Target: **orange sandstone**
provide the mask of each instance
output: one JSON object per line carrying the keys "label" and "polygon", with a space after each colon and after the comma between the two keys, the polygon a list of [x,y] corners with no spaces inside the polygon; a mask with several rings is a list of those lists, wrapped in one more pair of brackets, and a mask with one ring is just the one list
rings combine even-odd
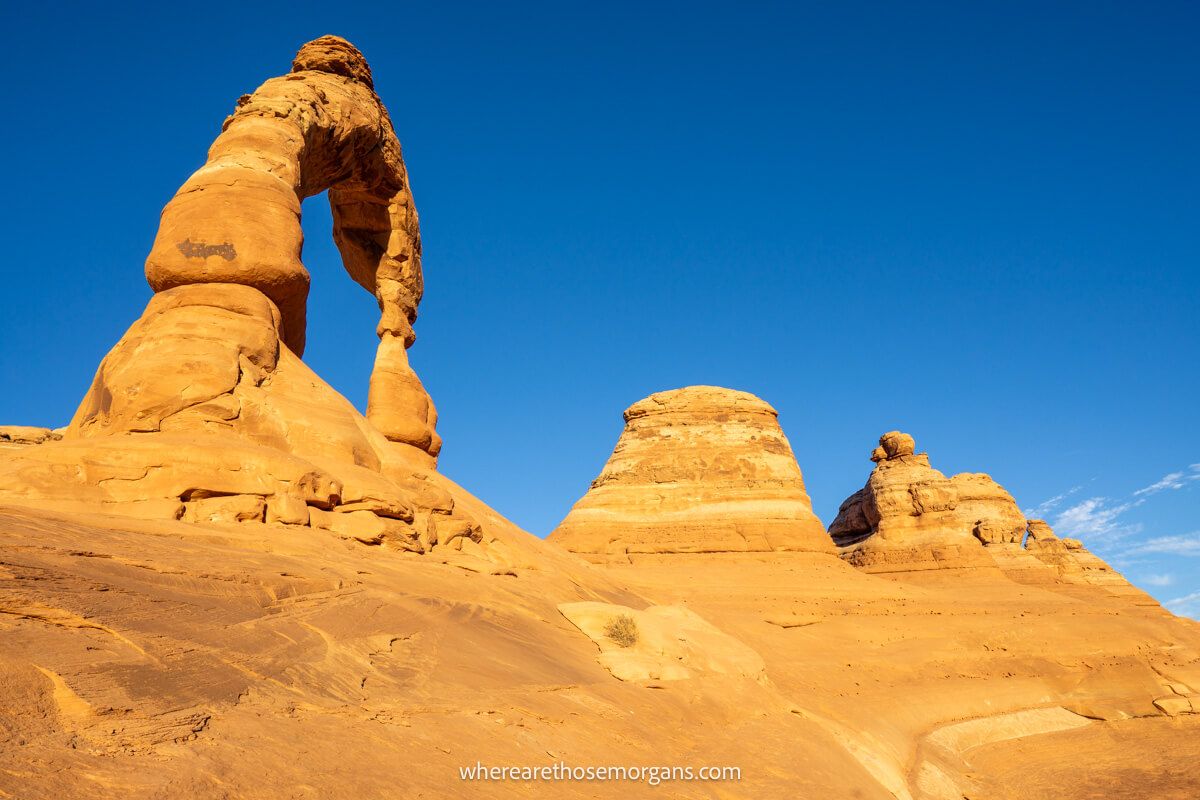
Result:
{"label": "orange sandstone", "polygon": [[[302,47],[291,72],[243,98],[201,168],[167,206],[146,270],[157,295],[106,358],[67,429],[0,428],[0,798],[54,798],[503,797],[580,798],[641,796],[629,781],[464,781],[459,770],[476,765],[736,766],[738,781],[672,781],[651,791],[676,798],[861,798],[865,800],[1083,800],[1099,785],[1111,796],[1200,796],[1200,780],[1184,766],[1200,752],[1200,623],[1170,615],[1073,539],[1057,537],[1042,520],[1025,520],[1008,492],[981,472],[946,477],[899,431],[882,436],[868,483],[845,502],[826,535],[774,410],[756,396],[717,387],[688,387],[634,403],[609,463],[548,542],[529,535],[434,469],[438,446],[433,407],[406,359],[422,285],[417,220],[398,143],[363,56],[344,40],[326,36]],[[380,344],[365,418],[301,361],[308,277],[300,260],[299,199],[327,188],[346,270],[380,301]]]}
{"label": "orange sandstone", "polygon": [[652,395],[625,410],[626,426],[600,475],[551,536],[550,540],[591,560],[626,559],[639,553],[766,552],[786,550],[833,551],[822,524],[813,513],[796,458],[771,406],[751,394],[716,387],[694,386]]}

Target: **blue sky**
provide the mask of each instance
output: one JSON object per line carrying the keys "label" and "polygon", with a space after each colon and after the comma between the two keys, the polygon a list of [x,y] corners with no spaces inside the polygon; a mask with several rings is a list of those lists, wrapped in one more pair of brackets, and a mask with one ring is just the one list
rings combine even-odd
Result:
{"label": "blue sky", "polygon": [[[0,422],[55,425],[66,423],[103,355],[141,312],[149,295],[141,270],[162,206],[196,166],[238,96],[288,68],[297,45],[326,32],[347,36],[367,54],[402,141],[422,220],[427,290],[411,358],[442,412],[443,470],[535,534],[551,531],[602,466],[621,428],[620,410],[650,392],[703,382],[754,391],[778,407],[822,520],[865,481],[875,438],[894,427],[910,431],[943,472],[986,471],[1065,534],[1077,535],[1175,610],[1200,616],[1200,429],[1196,418],[1199,272],[1200,60],[1195,43],[1200,13],[1192,3],[395,4],[205,4],[201,7],[29,4],[6,9],[9,120],[2,132],[9,190],[3,194],[4,297],[0,328]],[[307,361],[361,408],[374,352],[375,302],[342,272],[329,236],[329,210],[320,196],[305,202],[306,262],[314,277]]]}

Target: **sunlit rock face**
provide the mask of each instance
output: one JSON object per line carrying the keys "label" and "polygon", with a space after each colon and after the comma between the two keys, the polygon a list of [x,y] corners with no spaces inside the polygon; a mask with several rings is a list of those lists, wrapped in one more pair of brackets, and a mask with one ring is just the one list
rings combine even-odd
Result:
{"label": "sunlit rock face", "polygon": [[915,440],[909,435],[896,431],[883,434],[870,459],[876,464],[865,487],[844,500],[828,531],[844,559],[868,572],[899,573],[943,569],[994,569],[1026,584],[1051,582],[1101,585],[1144,602],[1153,602],[1075,539],[1059,539],[1043,520],[1027,520],[1012,496],[986,473],[961,473],[949,478],[930,466],[928,454],[915,452]]}
{"label": "sunlit rock face", "polygon": [[[860,567],[874,571],[989,565],[974,533],[977,525],[1013,512],[1020,516],[1014,501],[984,475],[956,476],[952,479],[930,466],[928,454],[915,452],[914,437],[894,430],[882,436],[870,459],[876,464],[865,486],[844,501],[828,531],[846,559]],[[972,499],[968,508],[960,508],[960,491],[969,482]]]}
{"label": "sunlit rock face", "polygon": [[[328,190],[337,244],[346,270],[355,281],[375,295],[382,312],[376,329],[381,341],[367,415],[384,436],[435,458],[441,443],[433,430],[436,418],[432,405],[403,352],[416,340],[412,327],[423,292],[419,223],[400,146],[387,111],[375,90],[365,57],[346,40],[327,35],[301,46],[289,74],[268,80],[253,93],[242,97],[209,150],[207,162],[184,183],[163,211],[158,232],[145,265],[147,279],[156,292],[189,285],[242,285],[258,289],[275,305],[280,342],[298,356],[303,355],[310,276],[302,262],[301,200]],[[216,308],[224,307],[218,294],[208,293]]]}
{"label": "sunlit rock face", "polygon": [[1024,542],[1024,550],[1041,562],[1051,566],[1057,573],[1060,579],[1066,582],[1104,586],[1111,589],[1138,592],[1126,579],[1103,560],[1087,550],[1078,538],[1059,538],[1045,520],[1031,519],[1028,523],[1028,534]]}
{"label": "sunlit rock face", "polygon": [[[325,36],[301,46],[290,71],[242,97],[208,152],[208,158],[166,205],[144,272],[155,293],[142,315],[107,354],[70,424],[60,432],[13,428],[0,431],[0,446],[12,455],[0,463],[0,502],[210,524],[263,524],[324,529],[346,539],[421,554],[441,550],[478,555],[483,569],[494,566],[482,526],[461,507],[433,470],[440,447],[434,407],[406,357],[423,287],[418,221],[398,140],[363,55],[343,38]],[[376,327],[380,340],[366,417],[302,362],[309,276],[301,260],[301,199],[328,190],[334,218],[334,236],[349,276],[376,296],[381,312]]]}
{"label": "sunlit rock face", "polygon": [[[1038,520],[1024,521],[1008,493],[982,473],[946,477],[899,431],[882,437],[869,483],[845,503],[828,536],[812,512],[799,467],[772,408],[753,394],[693,386],[636,402],[605,470],[548,542],[521,530],[435,469],[434,410],[406,358],[421,287],[416,222],[395,139],[361,53],[335,36],[302,47],[291,72],[243,98],[202,168],[169,204],[146,270],[157,293],[102,363],[72,422],[62,429],[0,426],[0,800],[105,800],[452,797],[588,800],[624,797],[909,800],[988,798],[1200,797],[1200,672],[1200,625],[1159,608],[1081,546]],[[380,300],[379,345],[366,417],[300,360],[307,275],[299,261],[298,199],[328,185],[346,269]],[[469,780],[464,767],[558,765],[730,765],[737,780],[675,780],[646,792],[628,780]]]}
{"label": "sunlit rock face", "polygon": [[799,551],[832,552],[831,541],[814,513],[792,448],[779,425],[777,413],[769,404],[749,393],[711,386],[695,386],[651,395],[625,410],[625,428],[601,474],[554,532],[551,540],[593,561],[626,560],[639,554]]}

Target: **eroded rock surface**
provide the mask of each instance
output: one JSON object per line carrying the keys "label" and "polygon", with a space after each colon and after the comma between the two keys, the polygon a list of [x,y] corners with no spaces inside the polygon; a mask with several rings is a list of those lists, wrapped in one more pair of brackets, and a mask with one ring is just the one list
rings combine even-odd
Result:
{"label": "eroded rock surface", "polygon": [[1028,523],[1028,534],[1023,542],[1025,551],[1041,562],[1053,567],[1061,580],[1074,583],[1089,584],[1136,591],[1120,574],[1100,558],[1087,550],[1078,538],[1059,538],[1048,523],[1043,520],[1031,519]]}
{"label": "eroded rock surface", "polygon": [[716,387],[696,386],[654,394],[624,411],[626,425],[606,466],[549,539],[593,561],[626,560],[635,554],[802,551],[833,552],[820,520],[814,515],[795,456],[772,407],[752,394]]}
{"label": "eroded rock surface", "polygon": [[[289,74],[268,81],[241,100],[209,151],[207,163],[187,180],[166,207],[145,269],[155,293],[143,314],[106,356],[70,424],[61,434],[43,429],[0,429],[0,446],[13,454],[0,463],[0,502],[213,525],[259,524],[320,529],[353,541],[419,553],[442,551],[445,558],[481,571],[513,569],[495,539],[457,501],[433,470],[440,447],[434,407],[406,358],[423,286],[419,227],[400,146],[362,54],[344,40],[326,36],[302,46]],[[378,299],[380,343],[366,418],[302,362],[309,276],[301,261],[300,200],[328,189],[335,236],[347,272]]]}
{"label": "eroded rock surface", "polygon": [[[600,648],[599,660],[614,676],[624,681],[647,683],[688,679],[700,675],[727,675],[762,682],[766,679],[762,657],[745,644],[724,633],[690,610],[677,606],[653,606],[642,611],[617,604],[594,602],[561,603],[558,610]],[[616,621],[627,621],[632,633],[627,641],[614,638],[610,628]]]}
{"label": "eroded rock surface", "polygon": [[870,459],[876,464],[865,487],[845,500],[829,530],[844,559],[861,568],[878,572],[905,572],[953,568],[997,569],[1022,582],[1055,581],[1101,585],[1148,600],[1102,560],[1087,551],[1077,539],[1060,540],[1043,520],[1026,520],[1014,498],[986,473],[961,473],[949,478],[930,466],[928,454],[916,452],[913,436],[896,431],[884,434]]}
{"label": "eroded rock surface", "polygon": [[[519,529],[435,470],[434,412],[406,362],[419,280],[415,219],[396,144],[360,53],[328,36],[303,48],[293,71],[244,100],[205,166],[170,205],[147,269],[160,292],[106,360],[67,430],[0,427],[0,798],[26,799],[384,797],[579,798],[641,796],[629,781],[463,781],[461,769],[475,765],[736,765],[741,777],[723,782],[675,781],[654,791],[668,797],[853,797],[872,800],[1126,796],[1200,796],[1194,761],[1200,712],[1200,626],[1117,590],[1124,582],[1073,539],[1059,538],[1037,519],[1024,524],[1009,494],[983,474],[944,477],[903,433],[884,435],[870,482],[844,505],[832,532],[859,569],[838,558],[811,509],[797,463],[770,407],[752,395],[704,386],[664,393],[632,406],[613,458],[555,537],[602,565],[589,564]],[[348,269],[380,299],[384,318],[367,419],[301,362],[304,276],[294,232],[299,198],[328,183]],[[943,575],[919,569],[982,560],[991,567]]]}
{"label": "eroded rock surface", "polygon": [[8,425],[10,426],[0,426],[0,449],[12,449],[40,444],[50,441],[56,441],[62,438],[60,432],[48,428],[32,426]]}
{"label": "eroded rock surface", "polygon": [[[279,340],[297,356],[303,355],[309,275],[302,262],[301,200],[327,190],[334,220],[334,235],[347,273],[376,297],[382,313],[376,330],[381,340],[377,368],[372,375],[368,418],[387,437],[435,457],[440,447],[432,404],[403,352],[416,338],[412,327],[423,292],[419,225],[400,146],[387,111],[374,89],[370,68],[362,54],[344,39],[327,35],[302,46],[289,74],[268,80],[253,93],[242,97],[209,151],[207,162],[185,182],[165,209],[145,270],[150,284],[157,292],[184,286],[241,284],[259,290],[275,305]],[[208,294],[214,308],[228,308],[220,292]],[[241,303],[241,295],[231,295],[230,304]]]}
{"label": "eroded rock surface", "polygon": [[[847,559],[859,567],[884,570],[897,566],[909,569],[976,566],[989,564],[974,533],[982,524],[984,535],[989,535],[993,525],[1000,528],[1012,513],[1020,514],[1014,501],[986,475],[947,476],[930,466],[928,454],[916,452],[913,437],[895,430],[882,436],[870,459],[876,464],[865,487],[844,501],[828,531]],[[960,488],[969,498],[960,509]]]}

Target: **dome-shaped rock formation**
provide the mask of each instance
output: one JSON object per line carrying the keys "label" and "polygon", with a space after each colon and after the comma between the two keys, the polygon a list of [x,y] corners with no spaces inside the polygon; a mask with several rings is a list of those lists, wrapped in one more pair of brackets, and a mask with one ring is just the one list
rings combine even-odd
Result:
{"label": "dome-shaped rock formation", "polygon": [[695,386],[655,394],[630,406],[624,413],[626,426],[602,472],[549,539],[593,561],[626,560],[630,554],[801,551],[832,553],[832,546],[820,520],[814,515],[795,456],[778,422],[777,411],[753,394],[718,387]]}

